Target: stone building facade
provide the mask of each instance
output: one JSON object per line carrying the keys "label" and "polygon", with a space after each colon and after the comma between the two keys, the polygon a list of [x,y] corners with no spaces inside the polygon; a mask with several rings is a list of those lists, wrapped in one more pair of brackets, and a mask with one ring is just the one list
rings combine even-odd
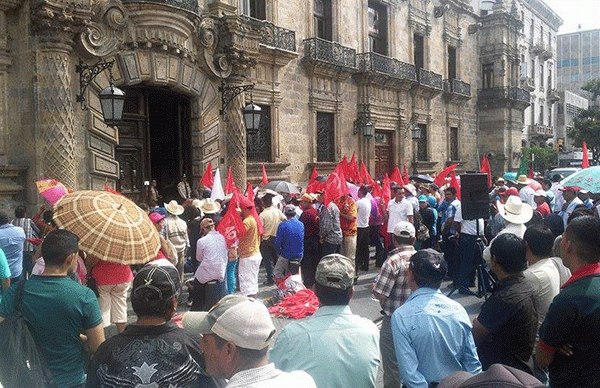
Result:
{"label": "stone building facade", "polygon": [[[75,189],[102,189],[107,184],[138,200],[144,200],[145,182],[155,178],[164,190],[171,190],[184,173],[197,184],[208,161],[221,168],[222,176],[231,167],[238,185],[259,180],[263,161],[270,178],[305,183],[313,166],[326,174],[344,154],[364,161],[373,176],[381,177],[397,164],[431,174],[450,160],[460,162],[462,169],[476,169],[481,146],[477,140],[478,36],[468,31],[480,18],[466,0],[446,0],[437,8],[428,0],[321,0],[294,2],[281,0],[147,1],[121,0],[0,0],[0,195],[4,200],[0,207],[10,208],[17,202],[33,205],[40,202],[33,182],[44,177],[54,178]],[[104,125],[97,93],[112,81],[127,94],[122,124],[117,128]],[[78,65],[113,61],[113,67],[98,74],[83,94],[85,105],[78,102],[81,82]],[[259,132],[246,134],[240,109],[251,100],[263,108],[264,115]],[[240,94],[222,113],[220,87],[253,84],[253,91]],[[374,124],[374,136],[365,136],[365,122]],[[420,128],[421,139],[413,143],[411,129]]]}

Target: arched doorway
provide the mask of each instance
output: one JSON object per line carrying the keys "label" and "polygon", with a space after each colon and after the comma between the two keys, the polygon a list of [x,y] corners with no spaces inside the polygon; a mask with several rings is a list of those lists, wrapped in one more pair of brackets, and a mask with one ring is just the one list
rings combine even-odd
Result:
{"label": "arched doorway", "polygon": [[119,145],[115,147],[115,157],[120,166],[120,177],[117,181],[117,190],[137,202],[148,202],[148,183],[155,178],[161,196],[160,203],[178,199],[176,186],[184,173],[191,184],[192,167],[190,120],[190,98],[160,87],[135,87],[126,89],[126,98],[123,115],[123,124],[119,126]]}

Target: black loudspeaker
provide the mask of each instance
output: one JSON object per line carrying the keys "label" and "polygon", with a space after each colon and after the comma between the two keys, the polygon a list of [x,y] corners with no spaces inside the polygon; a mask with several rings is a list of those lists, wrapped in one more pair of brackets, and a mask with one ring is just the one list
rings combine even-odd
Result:
{"label": "black loudspeaker", "polygon": [[472,174],[461,174],[461,206],[463,219],[468,220],[475,220],[481,218],[485,219],[489,218],[489,205],[490,201],[488,191],[487,179],[488,175],[485,173],[474,173]]}

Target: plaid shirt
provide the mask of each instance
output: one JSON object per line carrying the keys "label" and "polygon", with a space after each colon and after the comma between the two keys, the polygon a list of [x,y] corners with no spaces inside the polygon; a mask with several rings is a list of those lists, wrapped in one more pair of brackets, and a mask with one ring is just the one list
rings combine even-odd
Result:
{"label": "plaid shirt", "polygon": [[342,243],[342,232],[340,224],[340,211],[336,204],[333,201],[329,203],[328,207],[323,206],[321,210],[319,221],[319,233],[323,240],[331,244],[338,245]]}
{"label": "plaid shirt", "polygon": [[[444,201],[440,206],[439,210],[441,219],[440,218],[441,225],[442,231],[445,223],[449,218],[454,218],[456,215],[459,204],[460,206],[460,201],[455,198],[452,202]],[[444,234],[454,234],[457,230],[452,226],[446,230]]]}
{"label": "plaid shirt", "polygon": [[[17,218],[12,221],[12,225],[20,227],[24,230],[26,239],[30,239],[38,236],[39,232],[38,228],[33,224],[30,218]],[[31,252],[36,250],[32,243],[25,240],[23,250],[26,252]]]}
{"label": "plaid shirt", "polygon": [[[373,292],[380,301],[383,313],[390,317],[396,309],[404,303],[411,293],[406,276],[406,272],[409,266],[410,257],[416,252],[413,246],[402,246],[392,251],[389,257],[384,263],[379,274],[374,281],[374,285]],[[385,299],[379,299],[382,295]]]}

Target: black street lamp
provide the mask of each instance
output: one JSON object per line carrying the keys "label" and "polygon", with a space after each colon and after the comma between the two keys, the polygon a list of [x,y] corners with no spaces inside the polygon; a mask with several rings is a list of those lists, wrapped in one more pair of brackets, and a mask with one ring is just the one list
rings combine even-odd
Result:
{"label": "black street lamp", "polygon": [[413,175],[416,175],[418,173],[417,168],[417,161],[418,143],[421,139],[422,135],[422,131],[420,127],[417,125],[412,128],[411,132],[413,143],[414,141],[413,160],[412,166],[413,171]]}
{"label": "black street lamp", "polygon": [[[233,99],[243,92],[253,90],[254,84],[235,86],[227,86],[223,80],[219,89],[221,96],[222,107],[219,113],[222,117],[224,121],[228,120],[226,108]],[[247,132],[257,132],[259,129],[262,116],[262,109],[257,105],[253,103],[251,95],[251,100],[249,104],[244,107],[242,111]]]}

